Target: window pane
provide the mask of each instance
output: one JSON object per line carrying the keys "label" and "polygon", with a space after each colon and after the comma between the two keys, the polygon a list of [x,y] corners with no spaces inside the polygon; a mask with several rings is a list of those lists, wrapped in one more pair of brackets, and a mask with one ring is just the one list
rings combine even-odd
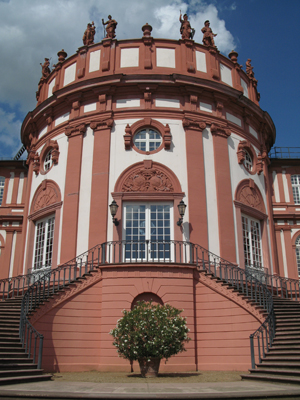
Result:
{"label": "window pane", "polygon": [[5,178],[2,176],[0,176],[0,207],[1,205],[3,200],[4,188]]}
{"label": "window pane", "polygon": [[36,231],[35,246],[34,257],[33,270],[37,270],[42,268],[51,267],[52,261],[53,245],[54,227],[55,217],[53,216],[40,221],[36,223]]}
{"label": "window pane", "polygon": [[153,151],[159,148],[162,142],[162,138],[159,132],[156,131],[148,128],[149,129],[144,129],[135,134],[133,141],[135,146],[140,150],[143,151]]}
{"label": "window pane", "polygon": [[292,175],[291,177],[292,187],[294,202],[296,204],[300,204],[300,175]]}
{"label": "window pane", "polygon": [[[170,227],[170,205],[155,204],[147,203],[149,204],[135,205],[125,205],[126,211],[125,213],[126,217],[125,226],[124,224],[126,238],[125,251],[125,258],[128,260],[141,259],[170,259],[171,254],[170,249],[171,230]],[[134,223],[134,229],[130,228]]]}
{"label": "window pane", "polygon": [[257,268],[262,268],[261,243],[260,226],[260,222],[251,218],[242,215],[243,240],[245,266]]}

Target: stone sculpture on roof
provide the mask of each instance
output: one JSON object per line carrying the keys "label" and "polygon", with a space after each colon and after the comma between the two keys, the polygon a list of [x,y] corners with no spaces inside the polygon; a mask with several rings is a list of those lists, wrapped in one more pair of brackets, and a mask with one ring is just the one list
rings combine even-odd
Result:
{"label": "stone sculpture on roof", "polygon": [[205,46],[209,46],[216,47],[214,40],[214,37],[218,35],[213,33],[211,27],[210,29],[210,24],[209,20],[206,20],[204,24],[204,26],[201,30],[203,34],[203,43]]}
{"label": "stone sculpture on roof", "polygon": [[116,37],[115,32],[117,24],[116,20],[112,19],[112,17],[110,14],[108,17],[108,21],[104,22],[104,19],[102,19],[102,23],[105,27],[106,24],[106,38],[110,38],[112,39]]}
{"label": "stone sculpture on roof", "polygon": [[94,21],[91,22],[93,23],[88,23],[87,28],[84,33],[83,38],[83,44],[86,46],[90,46],[88,45],[94,44],[94,37],[96,32],[94,24]]}
{"label": "stone sculpture on roof", "polygon": [[36,97],[37,101],[39,100],[40,92],[41,89],[43,84],[50,74],[51,72],[49,67],[50,63],[49,59],[47,58],[45,58],[45,60],[43,64],[41,62],[40,64],[42,68],[42,76],[40,80],[38,85],[38,89],[36,93]]}
{"label": "stone sculpture on roof", "polygon": [[191,28],[190,22],[188,21],[188,17],[185,13],[182,20],[182,14],[180,13],[179,21],[181,22],[180,32],[182,37],[182,39],[193,39],[193,37],[195,33],[195,29]]}

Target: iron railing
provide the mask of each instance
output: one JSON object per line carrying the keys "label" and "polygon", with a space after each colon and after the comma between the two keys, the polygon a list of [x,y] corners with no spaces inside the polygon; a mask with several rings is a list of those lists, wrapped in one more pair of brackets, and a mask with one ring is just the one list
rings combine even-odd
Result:
{"label": "iron railing", "polygon": [[[160,263],[191,264],[196,266],[200,272],[205,272],[225,282],[232,288],[244,294],[269,314],[273,314],[273,305],[272,296],[264,284],[248,271],[244,270],[199,246],[189,242],[171,241],[153,241],[121,241],[109,242],[98,245],[68,262],[44,274],[29,287],[23,298],[20,325],[20,336],[24,346],[34,357],[38,354],[38,366],[41,368],[43,336],[33,328],[27,317],[31,313],[51,296],[77,280],[107,264],[146,263]],[[274,334],[274,325],[267,318],[264,323],[271,339]]]}
{"label": "iron railing", "polygon": [[289,278],[281,277],[277,275],[268,274],[268,270],[263,270],[249,266],[244,267],[254,276],[261,282],[266,285],[273,295],[283,298],[296,301],[300,301],[300,288],[299,279],[293,279]]}
{"label": "iron railing", "polygon": [[269,153],[269,157],[271,158],[288,159],[296,159],[300,158],[300,147],[272,147]]}
{"label": "iron railing", "polygon": [[[271,290],[280,296],[296,299],[299,299],[299,282],[287,279],[269,275],[262,271],[248,267],[244,270],[212,253],[200,246],[189,242],[171,241],[121,241],[107,242],[96,246],[66,263],[49,271],[39,272],[38,277],[34,274],[14,278],[10,279],[10,290],[3,290],[8,296],[23,295],[20,324],[20,335],[23,345],[35,362],[36,358],[40,369],[42,360],[43,336],[31,324],[27,317],[41,304],[45,302],[48,298],[71,284],[108,264],[153,263],[158,264],[162,263],[189,264],[195,265],[200,273],[204,272],[224,282],[231,288],[245,295],[269,315],[259,329],[250,336],[251,350],[251,362],[255,367],[255,356],[261,361],[261,356],[268,352],[275,334],[275,320]],[[7,280],[2,280],[0,284],[7,289]],[[21,286],[22,290],[12,290],[13,284],[15,288]],[[298,282],[298,290],[295,289],[295,282]],[[257,346],[253,341],[257,337]],[[256,347],[258,354],[254,356]]]}

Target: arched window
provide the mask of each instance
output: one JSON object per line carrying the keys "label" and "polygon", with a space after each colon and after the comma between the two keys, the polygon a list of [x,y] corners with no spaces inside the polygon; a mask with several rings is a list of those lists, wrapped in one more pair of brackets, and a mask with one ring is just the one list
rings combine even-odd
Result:
{"label": "arched window", "polygon": [[291,178],[292,187],[294,202],[296,204],[300,204],[300,175],[292,175]]}
{"label": "arched window", "polygon": [[4,188],[5,181],[5,177],[1,176],[0,177],[0,207],[1,205],[3,200]]}
{"label": "arched window", "polygon": [[296,257],[298,273],[298,276],[300,276],[300,234],[296,240],[295,245],[296,243]]}

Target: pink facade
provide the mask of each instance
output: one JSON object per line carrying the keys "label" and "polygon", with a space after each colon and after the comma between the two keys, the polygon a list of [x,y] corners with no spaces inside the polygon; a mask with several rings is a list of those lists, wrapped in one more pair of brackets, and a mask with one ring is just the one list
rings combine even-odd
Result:
{"label": "pink facade", "polygon": [[[119,41],[105,38],[101,43],[80,47],[76,54],[64,60],[62,55],[54,70],[41,84],[36,108],[25,118],[21,131],[21,138],[28,151],[27,167],[0,162],[0,183],[3,176],[3,198],[0,210],[0,278],[26,274],[30,271],[37,274],[56,268],[101,243],[113,243],[105,255],[101,268],[53,297],[31,316],[31,323],[45,336],[43,366],[47,371],[114,370],[128,370],[130,364],[118,357],[109,333],[121,316],[123,308],[130,309],[137,297],[158,296],[162,301],[184,310],[192,339],[187,346],[187,351],[161,365],[162,371],[204,370],[247,370],[250,365],[249,335],[264,321],[264,314],[238,294],[197,269],[184,252],[185,243],[194,243],[243,268],[257,269],[289,278],[298,278],[300,256],[300,164],[292,160],[288,167],[279,160],[270,162],[268,154],[275,141],[275,128],[269,114],[260,109],[256,80],[241,69],[234,51],[226,58],[215,48],[198,44],[189,39],[174,41],[145,36],[140,39]],[[180,217],[177,207],[182,199],[187,207],[181,225],[176,224]],[[112,221],[109,206],[114,200],[117,204],[116,225]]]}

